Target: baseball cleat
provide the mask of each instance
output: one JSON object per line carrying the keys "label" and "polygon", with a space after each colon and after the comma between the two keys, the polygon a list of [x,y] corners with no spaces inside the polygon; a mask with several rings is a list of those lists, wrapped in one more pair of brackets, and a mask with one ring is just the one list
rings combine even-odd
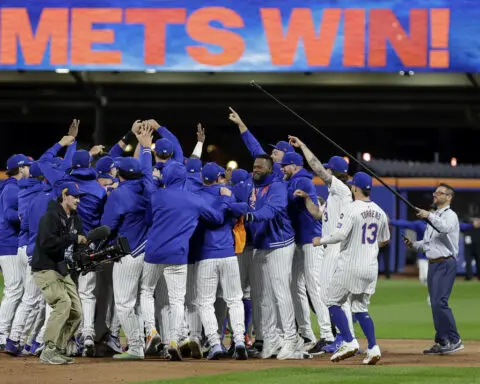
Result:
{"label": "baseball cleat", "polygon": [[367,349],[366,353],[366,357],[363,359],[362,363],[366,365],[374,365],[379,361],[381,357],[381,353],[380,349],[378,345],[375,345],[372,349]]}
{"label": "baseball cleat", "polygon": [[277,356],[279,352],[282,348],[282,343],[281,339],[276,340],[278,341],[272,342],[271,342],[267,340],[266,341],[263,345],[261,356],[262,359],[268,359]]}
{"label": "baseball cleat", "polygon": [[83,345],[84,347],[83,356],[90,357],[94,357],[95,355],[95,343],[92,336],[89,335],[85,337]]}
{"label": "baseball cleat", "polygon": [[217,345],[212,346],[207,357],[208,360],[219,360],[219,359],[223,354],[223,350],[220,344],[215,344]]}
{"label": "baseball cleat", "polygon": [[245,344],[242,342],[240,343],[236,343],[235,346],[235,350],[233,356],[236,360],[247,360],[248,358],[248,356]]}
{"label": "baseball cleat", "polygon": [[122,346],[118,337],[116,337],[110,334],[103,343],[110,349],[115,352],[119,354],[121,354],[123,351]]}
{"label": "baseball cleat", "polygon": [[298,336],[293,340],[284,341],[283,345],[277,356],[277,359],[282,360],[288,359],[296,352],[303,352],[304,339],[302,337]]}
{"label": "baseball cleat", "polygon": [[354,339],[350,342],[348,342],[344,341],[340,348],[335,352],[331,358],[332,363],[333,362],[338,362],[342,360],[344,360],[353,356],[355,356],[358,351],[359,347],[359,345],[356,339]]}
{"label": "baseball cleat", "polygon": [[459,351],[464,349],[464,345],[461,339],[456,343],[450,343],[445,346],[441,346],[441,354],[445,355],[448,354],[452,354]]}
{"label": "baseball cleat", "polygon": [[342,344],[343,340],[343,338],[341,334],[337,334],[336,338],[335,339],[332,343],[327,344],[324,348],[324,351],[327,353],[334,353],[339,349]]}
{"label": "baseball cleat", "polygon": [[170,360],[173,361],[182,361],[183,359],[181,352],[176,341],[171,341],[168,347],[168,353],[170,356]]}
{"label": "baseball cleat", "polygon": [[23,348],[24,347],[20,346],[19,342],[11,340],[12,339],[7,338],[5,346],[5,352],[13,356],[20,356],[21,352],[22,352]]}
{"label": "baseball cleat", "polygon": [[326,353],[324,349],[325,347],[334,342],[330,341],[331,342],[324,340],[326,339],[321,339],[315,344],[316,345],[309,350],[308,349],[308,353],[314,356],[317,356]]}
{"label": "baseball cleat", "polygon": [[186,337],[179,342],[179,345],[180,351],[183,357],[191,357],[190,341],[192,341],[187,337]]}
{"label": "baseball cleat", "polygon": [[303,343],[302,350],[306,352],[307,352],[316,346],[316,340],[314,337],[313,339],[305,337],[302,336],[304,344]]}
{"label": "baseball cleat", "polygon": [[197,359],[202,359],[202,350],[201,344],[199,339],[195,337],[192,337],[190,340],[190,344],[189,344],[191,355],[192,358]]}
{"label": "baseball cleat", "polygon": [[131,360],[129,361],[136,360],[142,360],[145,358],[142,356],[136,355],[126,352],[122,353],[116,354],[113,356],[113,359],[120,360]]}
{"label": "baseball cleat", "polygon": [[430,348],[423,351],[423,354],[428,355],[435,355],[442,354],[442,346],[441,348],[440,344],[436,343]]}
{"label": "baseball cleat", "polygon": [[146,340],[145,349],[145,355],[153,355],[156,353],[158,345],[162,344],[161,343],[161,339],[158,333],[154,328],[147,336]]}
{"label": "baseball cleat", "polygon": [[34,340],[32,343],[30,351],[31,354],[36,356],[40,356],[40,355],[43,350],[45,346],[43,343],[38,343],[38,342]]}

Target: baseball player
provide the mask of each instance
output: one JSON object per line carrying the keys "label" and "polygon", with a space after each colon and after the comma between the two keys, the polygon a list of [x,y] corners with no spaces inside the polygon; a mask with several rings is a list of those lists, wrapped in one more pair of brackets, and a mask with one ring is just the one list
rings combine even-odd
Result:
{"label": "baseball player", "polygon": [[[230,107],[230,112],[229,119],[237,125],[241,134],[242,139],[250,153],[255,158],[260,155],[265,155],[266,153],[258,141],[252,134],[237,113]],[[276,145],[269,144],[273,149],[271,155],[271,157],[274,163],[273,168],[273,172],[275,179],[279,181],[283,180],[283,173],[281,169],[280,163],[285,153],[292,152],[294,151],[293,147],[287,142],[283,141],[279,141]]]}
{"label": "baseball player", "polygon": [[6,339],[10,332],[12,323],[14,319],[15,312],[22,299],[25,274],[27,263],[27,258],[23,248],[19,254],[18,250],[18,240],[20,229],[20,221],[18,209],[19,180],[29,177],[30,161],[25,155],[18,154],[10,157],[7,161],[7,172],[8,179],[3,182],[0,187],[0,267],[3,273],[4,279],[4,293],[0,308],[0,351],[5,350]]}
{"label": "baseball player", "polygon": [[381,353],[376,341],[373,322],[368,312],[370,297],[374,294],[378,275],[378,253],[379,247],[385,246],[390,240],[387,215],[379,206],[370,200],[372,181],[371,177],[365,173],[357,172],[350,183],[355,201],[345,206],[339,218],[336,230],[331,233],[320,238],[314,238],[314,246],[340,244],[339,259],[330,284],[327,291],[326,303],[335,324],[343,336],[343,341],[340,347],[331,357],[331,361],[337,362],[355,355],[359,349],[359,345],[355,337],[351,334],[346,314],[341,307],[351,296],[352,310],[368,341],[368,348],[362,364],[373,365],[380,361]]}
{"label": "baseball player", "polygon": [[[284,178],[288,183],[288,213],[295,231],[296,245],[292,281],[292,289],[296,311],[296,316],[300,334],[306,339],[306,350],[313,354],[320,354],[327,342],[333,342],[333,337],[328,310],[321,297],[319,282],[323,248],[313,248],[312,239],[321,235],[321,223],[309,214],[305,199],[294,193],[298,190],[303,191],[318,209],[318,202],[314,185],[312,180],[313,176],[303,168],[303,159],[301,155],[295,152],[289,152],[284,155],[281,162]],[[316,339],[310,324],[310,309],[307,296],[307,289],[316,313],[323,341],[316,346]]]}
{"label": "baseball player", "polygon": [[[199,260],[197,264],[196,279],[196,302],[205,332],[211,347],[208,358],[216,361],[223,353],[218,332],[219,324],[215,315],[214,305],[219,283],[222,289],[222,297],[228,306],[235,345],[234,357],[239,360],[247,360],[247,353],[244,341],[244,313],[242,299],[243,295],[241,285],[239,267],[234,248],[233,229],[235,222],[235,216],[239,217],[238,211],[237,214],[227,215],[224,222],[219,225],[208,224],[200,221],[197,230],[199,234],[196,238],[201,242],[195,246],[199,247]],[[214,163],[207,163],[202,170],[203,187],[197,192],[209,206],[213,206],[217,203],[221,203],[225,199],[221,194],[221,190],[227,190],[217,183],[221,171],[219,166]],[[242,212],[246,212],[246,203],[239,203],[244,206]]]}
{"label": "baseball player", "polygon": [[[342,157],[336,156],[331,157],[327,164],[322,164],[308,148],[304,143],[300,141],[297,137],[289,136],[290,144],[302,150],[305,158],[314,172],[322,179],[327,186],[329,191],[322,217],[322,235],[327,236],[335,231],[341,212],[345,206],[352,201],[352,194],[346,183],[348,179],[348,164]],[[321,267],[320,283],[321,293],[324,300],[326,299],[327,286],[330,286],[334,271],[336,267],[340,248],[340,244],[332,244],[325,248],[323,260]],[[322,348],[329,353],[333,353],[341,343],[342,339],[341,333],[338,333],[334,343],[328,343]],[[354,335],[352,316],[348,299],[343,305],[342,309],[346,312],[349,320],[350,332]]]}
{"label": "baseball player", "polygon": [[[293,358],[303,345],[303,339],[297,335],[294,314],[294,310],[290,285],[292,273],[292,265],[295,247],[295,240],[292,225],[287,213],[288,198],[286,184],[276,180],[273,171],[273,160],[267,155],[260,155],[255,159],[253,171],[254,186],[249,199],[249,211],[245,217],[246,222],[250,223],[253,239],[254,251],[254,262],[261,271],[260,292],[259,297],[261,301],[263,336],[265,337],[262,354],[262,358],[269,358],[276,355],[278,359],[286,359]],[[277,325],[277,319],[281,324],[283,335],[283,343]]]}
{"label": "baseball player", "polygon": [[[19,197],[19,215],[21,219],[21,233],[24,234],[20,236],[19,243],[25,248],[21,251],[28,257],[28,265],[26,269],[24,294],[16,312],[9,338],[7,340],[6,351],[15,356],[20,356],[28,334],[41,308],[41,303],[42,299],[41,292],[33,280],[30,265],[31,259],[33,252],[28,252],[28,245],[30,240],[29,217],[30,205],[39,194],[44,194],[52,189],[47,184],[43,182],[43,177],[39,164],[35,162],[31,165],[30,172],[30,177],[18,181],[21,186]],[[31,228],[35,234],[38,228]]]}
{"label": "baseball player", "polygon": [[141,306],[147,333],[157,333],[155,324],[154,292],[161,275],[165,276],[169,299],[170,313],[169,323],[171,330],[169,334],[171,339],[169,343],[168,352],[172,360],[183,360],[178,344],[185,315],[184,307],[186,290],[189,241],[196,227],[200,217],[211,222],[221,224],[224,219],[224,206],[212,210],[202,199],[185,188],[187,171],[183,164],[174,161],[162,170],[163,181],[165,188],[160,189],[153,194],[151,199],[152,213],[152,225],[148,234],[145,257],[145,264],[141,284]]}

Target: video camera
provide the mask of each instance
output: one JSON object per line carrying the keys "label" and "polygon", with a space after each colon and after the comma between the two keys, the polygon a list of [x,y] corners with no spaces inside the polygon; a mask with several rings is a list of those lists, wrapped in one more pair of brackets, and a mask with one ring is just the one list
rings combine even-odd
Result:
{"label": "video camera", "polygon": [[110,234],[110,228],[107,226],[102,226],[92,230],[88,233],[87,238],[89,245],[80,247],[75,250],[73,254],[73,263],[69,264],[69,269],[74,271],[78,274],[84,275],[90,272],[94,272],[101,271],[104,264],[110,263],[118,260],[131,253],[130,245],[125,237],[118,237],[114,243],[106,245]]}

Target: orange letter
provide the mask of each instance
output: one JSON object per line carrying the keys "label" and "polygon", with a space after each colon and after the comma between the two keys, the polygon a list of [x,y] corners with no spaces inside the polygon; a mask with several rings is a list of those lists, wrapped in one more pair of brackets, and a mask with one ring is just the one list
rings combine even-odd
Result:
{"label": "orange letter", "polygon": [[44,8],[39,20],[35,35],[33,33],[29,18],[28,11],[24,8],[5,8],[1,10],[2,20],[0,33],[1,39],[1,60],[3,64],[17,64],[17,42],[18,40],[23,54],[25,65],[38,65],[42,63],[48,42],[50,41],[50,63],[54,65],[63,65],[67,63],[68,57],[67,53],[68,43],[68,9],[64,8]]}
{"label": "orange letter", "polygon": [[282,20],[280,10],[275,8],[265,8],[260,10],[269,47],[274,65],[292,65],[294,61],[299,41],[303,40],[308,66],[328,66],[329,64],[341,16],[341,9],[324,9],[319,36],[317,37],[310,9],[302,8],[294,8],[291,15],[286,35],[284,36],[282,25]]}
{"label": "orange letter", "polygon": [[164,65],[165,60],[166,24],[180,24],[185,22],[186,18],[186,9],[181,8],[175,9],[162,9],[141,8],[137,9],[127,9],[126,14],[126,22],[132,24],[144,24],[144,63],[147,65]]}
{"label": "orange letter", "polygon": [[187,31],[192,39],[208,44],[217,45],[223,47],[223,52],[219,53],[210,53],[207,47],[189,46],[186,48],[188,53],[193,59],[202,64],[219,66],[233,64],[241,57],[245,49],[245,44],[243,38],[234,32],[213,27],[208,24],[215,19],[220,22],[224,27],[231,28],[239,28],[244,26],[243,18],[234,11],[228,8],[220,7],[208,7],[199,9],[190,16],[187,23]]}
{"label": "orange letter", "polygon": [[366,24],[365,9],[346,9],[344,15],[344,50],[343,65],[346,67],[365,67],[365,28]]}
{"label": "orange letter", "polygon": [[105,28],[94,30],[93,23],[118,23],[122,22],[122,10],[117,8],[73,8],[72,13],[71,63],[79,65],[92,64],[121,64],[122,58],[120,51],[110,51],[92,50],[92,44],[97,43],[114,43],[115,39],[114,31],[110,29]]}
{"label": "orange letter", "polygon": [[391,10],[383,9],[375,9],[370,11],[369,40],[369,66],[376,67],[385,67],[387,59],[387,39],[405,67],[425,67],[427,62],[428,10],[411,10],[410,15],[410,38],[408,36]]}

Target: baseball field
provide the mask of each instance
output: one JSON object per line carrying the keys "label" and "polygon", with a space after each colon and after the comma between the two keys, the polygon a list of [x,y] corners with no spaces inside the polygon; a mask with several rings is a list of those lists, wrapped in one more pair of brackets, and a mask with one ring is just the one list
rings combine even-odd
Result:
{"label": "baseball field", "polygon": [[[42,366],[36,358],[15,358],[0,353],[0,383],[43,383],[58,382],[99,384],[122,383],[187,383],[191,384],[216,383],[235,383],[254,382],[259,384],[276,383],[343,383],[347,384],[378,383],[475,383],[480,381],[480,283],[460,280],[456,283],[451,301],[459,331],[465,343],[465,350],[450,356],[422,356],[422,350],[432,344],[433,330],[430,309],[426,302],[426,289],[415,279],[381,280],[378,284],[377,292],[371,302],[371,315],[375,322],[378,341],[384,355],[377,366],[361,366],[361,356],[354,357],[338,364],[330,363],[328,356],[321,356],[311,360],[293,361],[262,360],[252,359],[243,363],[231,360],[209,361],[194,361],[187,358],[182,364],[149,359],[142,362],[125,362],[119,363],[107,358],[99,359],[76,358],[76,364],[69,366]],[[360,343],[363,349],[367,342],[360,336]],[[358,336],[362,335],[361,331],[357,328]],[[4,285],[0,280],[0,289]],[[312,325],[316,323],[312,317]]]}

